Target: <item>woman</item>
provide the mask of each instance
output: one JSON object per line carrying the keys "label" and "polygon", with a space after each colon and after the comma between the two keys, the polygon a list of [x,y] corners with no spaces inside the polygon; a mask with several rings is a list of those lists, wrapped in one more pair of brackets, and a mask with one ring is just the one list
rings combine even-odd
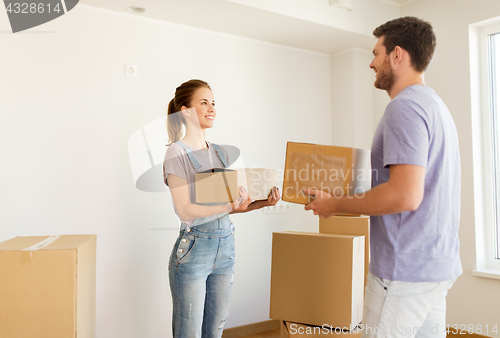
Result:
{"label": "woman", "polygon": [[[194,179],[197,172],[213,168],[228,167],[228,157],[226,152],[221,146],[205,141],[205,130],[213,126],[216,113],[213,94],[208,84],[200,80],[191,80],[184,83],[176,89],[175,96],[168,105],[167,125],[168,135],[171,143],[166,153],[164,165],[164,180],[170,189],[175,211],[181,221],[180,234],[174,246],[169,262],[169,277],[173,303],[173,314],[172,325],[174,338],[204,338],[221,337],[227,317],[233,281],[234,254],[234,228],[229,218],[228,213],[245,212],[276,204],[280,197],[278,189],[274,187],[270,193],[267,200],[251,201],[246,191],[240,186],[238,199],[233,203],[206,205],[196,204]],[[186,130],[184,138],[181,138],[184,125]]]}

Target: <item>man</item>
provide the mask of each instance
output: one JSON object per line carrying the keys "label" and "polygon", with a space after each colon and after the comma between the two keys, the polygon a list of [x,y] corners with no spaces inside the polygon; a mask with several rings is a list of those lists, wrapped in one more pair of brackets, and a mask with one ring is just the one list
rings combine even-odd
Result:
{"label": "man", "polygon": [[363,195],[337,198],[324,192],[313,189],[304,189],[307,193],[317,198],[305,208],[324,218],[340,213],[347,213],[371,215],[371,253],[370,272],[365,292],[365,303],[363,320],[364,336],[393,337],[445,337],[446,294],[454,281],[462,272],[459,254],[458,232],[460,208],[460,158],[456,128],[447,107],[432,89],[424,85],[424,72],[432,58],[435,47],[435,38],[431,24],[414,17],[403,17],[388,22],[375,29],[373,33],[378,39],[373,51],[375,57],[369,66],[376,72],[375,87],[386,90],[391,99],[374,135],[372,146],[372,189]]}

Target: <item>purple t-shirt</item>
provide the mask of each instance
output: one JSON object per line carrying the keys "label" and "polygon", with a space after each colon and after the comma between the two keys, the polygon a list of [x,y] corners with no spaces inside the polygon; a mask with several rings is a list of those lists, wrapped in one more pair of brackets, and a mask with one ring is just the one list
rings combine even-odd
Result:
{"label": "purple t-shirt", "polygon": [[389,104],[377,128],[373,139],[371,156],[372,166],[372,187],[389,181],[389,165],[408,164],[426,167],[424,195],[421,205],[414,211],[371,217],[371,253],[370,272],[374,275],[385,279],[412,282],[436,282],[454,279],[462,273],[459,251],[458,233],[460,213],[460,196],[461,170],[458,137],[455,125],[448,108],[436,93],[429,87],[418,85],[412,85],[400,92]]}

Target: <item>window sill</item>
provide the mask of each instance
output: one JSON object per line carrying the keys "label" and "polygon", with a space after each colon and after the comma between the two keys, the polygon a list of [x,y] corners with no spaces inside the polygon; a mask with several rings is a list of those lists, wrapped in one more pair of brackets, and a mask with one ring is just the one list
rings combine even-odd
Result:
{"label": "window sill", "polygon": [[485,278],[489,278],[496,279],[500,280],[500,270],[490,269],[478,269],[476,270],[472,270],[472,275]]}

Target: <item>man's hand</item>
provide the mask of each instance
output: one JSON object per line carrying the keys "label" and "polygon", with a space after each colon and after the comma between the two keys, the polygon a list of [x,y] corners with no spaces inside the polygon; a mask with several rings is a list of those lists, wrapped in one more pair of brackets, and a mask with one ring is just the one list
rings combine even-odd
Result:
{"label": "man's hand", "polygon": [[389,165],[390,176],[388,181],[377,186],[368,191],[356,195],[337,198],[325,192],[315,189],[304,189],[304,193],[316,197],[314,201],[305,206],[305,210],[313,210],[314,214],[318,215],[322,218],[327,218],[342,213],[368,215],[382,215],[414,211],[420,206],[424,195],[424,185],[426,168],[422,166],[401,164],[402,165]]}
{"label": "man's hand", "polygon": [[305,206],[305,210],[313,210],[314,215],[318,215],[322,218],[328,218],[336,214],[335,209],[335,197],[323,191],[319,190],[315,188],[306,188],[302,190],[306,194],[315,197],[313,201]]}

